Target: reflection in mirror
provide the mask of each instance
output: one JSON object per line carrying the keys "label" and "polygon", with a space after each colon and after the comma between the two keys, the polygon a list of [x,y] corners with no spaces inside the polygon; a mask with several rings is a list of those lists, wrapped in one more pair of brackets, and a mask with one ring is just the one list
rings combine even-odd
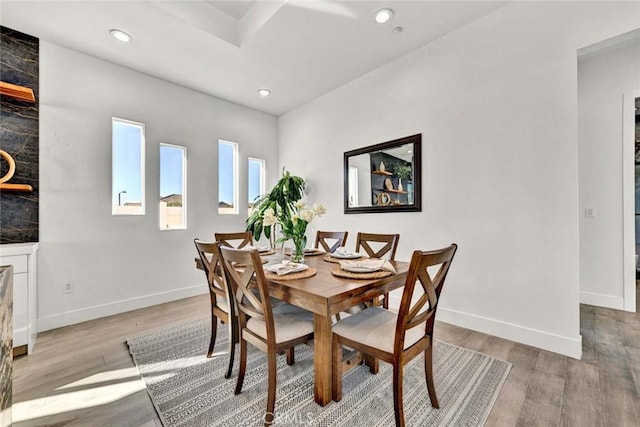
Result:
{"label": "reflection in mirror", "polygon": [[419,134],[348,152],[344,155],[345,165],[345,213],[407,211],[421,211],[420,187],[421,173],[421,135]]}

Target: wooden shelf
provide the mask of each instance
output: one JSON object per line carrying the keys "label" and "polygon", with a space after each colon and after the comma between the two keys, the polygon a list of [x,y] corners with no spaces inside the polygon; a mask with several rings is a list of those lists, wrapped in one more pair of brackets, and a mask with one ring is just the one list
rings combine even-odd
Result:
{"label": "wooden shelf", "polygon": [[35,96],[33,90],[29,88],[0,81],[0,95],[11,97],[21,101],[31,102],[35,103]]}
{"label": "wooden shelf", "polygon": [[408,194],[406,193],[408,192],[394,189],[379,189],[376,191],[381,191],[390,193],[403,194]]}
{"label": "wooden shelf", "polygon": [[370,173],[377,175],[392,176],[393,174],[393,173],[386,171],[375,170]]}

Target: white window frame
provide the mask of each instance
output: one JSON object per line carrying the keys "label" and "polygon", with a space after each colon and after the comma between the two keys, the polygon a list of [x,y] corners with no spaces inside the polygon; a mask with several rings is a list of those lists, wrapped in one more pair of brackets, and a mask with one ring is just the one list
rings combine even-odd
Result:
{"label": "white window frame", "polygon": [[[219,139],[218,142],[218,213],[222,215],[239,215],[239,201],[238,188],[239,164],[238,160],[239,156],[239,144],[228,140]],[[233,147],[233,187],[233,208],[222,208],[219,206],[220,200],[219,188],[220,174],[220,163],[219,152],[220,144],[227,144]]]}
{"label": "white window frame", "polygon": [[[111,194],[112,200],[112,215],[145,215],[146,211],[145,194],[145,143],[146,133],[145,124],[125,119],[114,117],[112,117],[112,190]],[[113,127],[116,122],[131,126],[136,126],[141,128],[140,150],[140,166],[141,204],[140,209],[136,212],[126,212],[118,211],[118,206],[113,196],[115,183],[114,171],[114,167],[113,163],[114,159],[114,140]]]}
{"label": "white window frame", "polygon": [[[187,229],[187,147],[178,145],[160,142],[159,147],[159,161],[160,159],[162,147],[168,147],[182,150],[182,224],[178,227],[167,227],[162,225],[162,218],[160,214],[160,201],[158,205],[159,211],[158,219],[159,223],[159,229],[162,231],[185,230]],[[159,179],[162,175],[162,169],[160,161],[159,164]],[[160,179],[159,181],[159,191],[160,189]],[[160,193],[158,197],[162,197]]]}

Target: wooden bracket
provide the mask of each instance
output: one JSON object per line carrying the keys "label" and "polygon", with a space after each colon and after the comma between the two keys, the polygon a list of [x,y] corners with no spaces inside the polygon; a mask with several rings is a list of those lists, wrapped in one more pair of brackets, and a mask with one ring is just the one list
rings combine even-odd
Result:
{"label": "wooden bracket", "polygon": [[32,186],[27,184],[13,184],[7,183],[13,176],[15,172],[16,168],[15,161],[6,151],[0,150],[0,157],[4,158],[8,162],[9,168],[8,172],[0,179],[0,191],[15,191],[32,192],[33,190]]}
{"label": "wooden bracket", "polygon": [[18,100],[23,101],[35,103],[35,96],[33,90],[29,88],[0,81],[0,95],[2,95],[14,98]]}

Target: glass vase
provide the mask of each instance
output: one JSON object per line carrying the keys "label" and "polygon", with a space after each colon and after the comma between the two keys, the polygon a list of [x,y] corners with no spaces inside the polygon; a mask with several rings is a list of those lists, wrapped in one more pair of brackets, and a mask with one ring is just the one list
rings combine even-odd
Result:
{"label": "glass vase", "polygon": [[291,261],[297,263],[304,263],[304,256],[306,245],[306,235],[302,236],[295,237],[291,240],[293,240],[294,246],[291,253]]}

